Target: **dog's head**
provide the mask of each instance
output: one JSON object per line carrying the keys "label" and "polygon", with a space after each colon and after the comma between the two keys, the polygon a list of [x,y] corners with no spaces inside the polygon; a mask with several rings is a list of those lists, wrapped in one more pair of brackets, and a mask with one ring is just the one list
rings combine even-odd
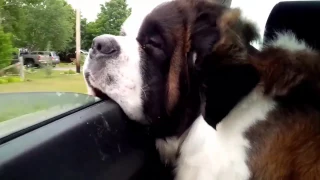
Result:
{"label": "dog's head", "polygon": [[[234,105],[246,89],[244,86],[234,87],[233,83],[224,83],[220,80],[226,79],[229,73],[233,73],[233,77],[250,77],[251,71],[247,74],[231,68],[221,71],[220,68],[224,68],[223,64],[234,63],[234,59],[244,60],[247,55],[247,50],[250,41],[257,37],[257,33],[253,26],[249,23],[241,19],[239,10],[225,7],[208,1],[178,0],[162,4],[154,9],[143,20],[141,25],[137,22],[139,29],[136,35],[121,36],[103,35],[95,38],[89,55],[85,63],[84,71],[89,89],[93,94],[105,94],[118,103],[124,111],[131,119],[144,123],[164,125],[163,131],[168,130],[167,134],[178,133],[188,127],[200,113],[201,95],[204,95],[208,106],[208,99],[222,98],[228,95],[232,96],[221,104],[215,105],[222,114],[214,117],[219,119]],[[205,92],[209,86],[215,86],[210,82],[217,82],[221,81],[220,87],[215,87],[216,96],[207,97]],[[224,74],[220,72],[228,72]]]}

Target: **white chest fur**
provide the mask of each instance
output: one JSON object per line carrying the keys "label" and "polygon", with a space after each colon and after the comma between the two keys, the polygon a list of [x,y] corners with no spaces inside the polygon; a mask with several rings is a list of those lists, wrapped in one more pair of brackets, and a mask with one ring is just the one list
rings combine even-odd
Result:
{"label": "white chest fur", "polygon": [[263,96],[262,95],[259,90],[255,89],[236,106],[218,125],[216,130],[215,130],[207,124],[201,116],[194,122],[181,146],[179,160],[172,159],[172,154],[176,153],[178,145],[182,142],[181,139],[175,138],[170,138],[167,142],[165,141],[157,140],[157,146],[163,159],[173,161],[176,165],[176,180],[245,180],[250,178],[250,172],[246,163],[247,157],[246,150],[251,147],[249,141],[245,138],[244,133],[255,123],[261,120],[265,120],[266,115],[275,107],[275,102]]}

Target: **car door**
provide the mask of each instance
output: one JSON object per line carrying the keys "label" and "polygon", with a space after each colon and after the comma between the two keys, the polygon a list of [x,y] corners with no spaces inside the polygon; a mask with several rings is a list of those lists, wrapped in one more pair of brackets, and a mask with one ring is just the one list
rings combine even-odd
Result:
{"label": "car door", "polygon": [[[7,180],[21,179],[25,180],[62,179],[75,179],[79,180],[98,179],[118,180],[139,179],[173,179],[170,175],[170,171],[163,166],[159,160],[158,154],[155,148],[153,139],[149,137],[147,129],[133,122],[128,120],[118,105],[111,101],[103,101],[94,98],[87,95],[75,93],[65,93],[61,94],[53,92],[51,93],[20,93],[0,94],[0,99],[5,100],[11,99],[12,103],[19,103],[22,107],[27,103],[36,107],[43,106],[47,107],[42,110],[31,113],[25,114],[9,120],[0,122],[0,165],[0,179]],[[3,105],[1,115],[6,113]],[[8,104],[7,106],[17,107],[16,104]],[[33,98],[32,104],[30,103]]]}

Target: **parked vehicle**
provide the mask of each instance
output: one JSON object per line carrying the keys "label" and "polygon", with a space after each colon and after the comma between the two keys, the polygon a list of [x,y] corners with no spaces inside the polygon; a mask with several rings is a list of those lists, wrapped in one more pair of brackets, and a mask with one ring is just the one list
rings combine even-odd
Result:
{"label": "parked vehicle", "polygon": [[24,65],[26,65],[28,67],[34,67],[43,65],[51,63],[53,67],[60,63],[60,58],[56,53],[55,51],[33,51],[27,54],[23,55],[22,54],[24,61]]}

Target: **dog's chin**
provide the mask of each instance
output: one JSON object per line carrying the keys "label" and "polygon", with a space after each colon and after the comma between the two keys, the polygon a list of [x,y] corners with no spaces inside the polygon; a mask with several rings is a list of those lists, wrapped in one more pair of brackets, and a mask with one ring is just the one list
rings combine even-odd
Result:
{"label": "dog's chin", "polygon": [[95,88],[92,84],[90,80],[90,75],[89,73],[85,73],[85,80],[87,83],[89,89],[90,89],[88,93],[89,95],[98,97],[99,98],[102,100],[109,100],[112,99],[103,92],[97,88]]}
{"label": "dog's chin", "polygon": [[91,93],[89,95],[95,96],[101,99],[102,100],[111,100],[111,98],[104,93],[98,89],[93,87],[90,87],[91,91]]}

